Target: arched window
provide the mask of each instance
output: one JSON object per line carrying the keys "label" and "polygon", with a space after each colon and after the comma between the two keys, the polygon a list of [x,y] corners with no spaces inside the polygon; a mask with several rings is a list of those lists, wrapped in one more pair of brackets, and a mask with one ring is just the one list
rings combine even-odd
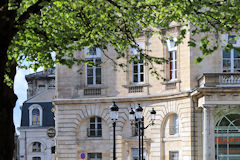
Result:
{"label": "arched window", "polygon": [[28,108],[29,110],[29,126],[42,126],[43,116],[43,111],[42,107],[38,104],[34,104],[32,105]]}
{"label": "arched window", "polygon": [[227,114],[229,115],[224,115],[223,117],[219,119],[215,127],[215,137],[216,135],[215,144],[215,148],[216,160],[239,160],[240,158],[240,114]]}
{"label": "arched window", "polygon": [[40,125],[40,113],[39,109],[36,108],[32,110],[32,125]]}
{"label": "arched window", "polygon": [[169,116],[169,133],[170,135],[174,135],[179,133],[179,127],[178,118],[177,114],[173,114]]}
{"label": "arched window", "polygon": [[101,137],[102,135],[102,119],[99,117],[93,117],[88,120],[90,120],[89,123],[88,133],[88,137]]}
{"label": "arched window", "polygon": [[33,157],[32,160],[41,160],[41,157]]}
{"label": "arched window", "polygon": [[32,146],[32,152],[41,152],[41,143],[37,142],[34,142]]}

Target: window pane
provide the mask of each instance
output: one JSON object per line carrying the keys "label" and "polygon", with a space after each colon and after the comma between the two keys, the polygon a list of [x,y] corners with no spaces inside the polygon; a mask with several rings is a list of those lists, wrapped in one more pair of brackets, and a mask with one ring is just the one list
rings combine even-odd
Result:
{"label": "window pane", "polygon": [[144,80],[144,74],[140,74],[140,81],[143,82]]}
{"label": "window pane", "polygon": [[96,77],[96,84],[101,84],[101,76],[97,76],[99,77]]}
{"label": "window pane", "polygon": [[96,68],[96,76],[101,76],[101,68]]}
{"label": "window pane", "polygon": [[138,82],[138,75],[134,75],[133,80],[133,82]]}
{"label": "window pane", "polygon": [[234,49],[234,58],[240,58],[240,55],[238,51]]}
{"label": "window pane", "polygon": [[144,66],[142,65],[140,65],[140,72],[144,72]]}
{"label": "window pane", "polygon": [[234,69],[239,68],[240,68],[240,59],[234,59]]}
{"label": "window pane", "polygon": [[230,69],[231,65],[231,63],[230,59],[223,59],[223,68],[224,70],[229,69]]}
{"label": "window pane", "polygon": [[98,66],[101,64],[101,59],[96,59],[95,61],[95,65]]}
{"label": "window pane", "polygon": [[92,55],[96,55],[96,47],[93,47],[89,49],[89,54]]}
{"label": "window pane", "polygon": [[87,71],[87,76],[93,76],[93,68],[88,68]]}
{"label": "window pane", "polygon": [[225,52],[227,51],[223,50],[223,58],[230,58],[230,52]]}
{"label": "window pane", "polygon": [[133,69],[135,70],[132,72],[137,73],[138,73],[138,66],[136,65],[135,64]]}
{"label": "window pane", "polygon": [[87,80],[88,85],[89,84],[93,84],[93,77],[88,77]]}

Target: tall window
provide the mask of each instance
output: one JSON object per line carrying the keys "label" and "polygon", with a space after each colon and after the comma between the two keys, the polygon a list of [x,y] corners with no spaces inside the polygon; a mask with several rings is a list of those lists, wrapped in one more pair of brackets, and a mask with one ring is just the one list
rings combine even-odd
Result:
{"label": "tall window", "polygon": [[41,157],[33,157],[32,160],[41,160]]}
{"label": "tall window", "polygon": [[170,151],[169,154],[169,160],[179,160],[179,152],[177,151]]}
{"label": "tall window", "polygon": [[172,135],[178,134],[179,130],[178,122],[178,118],[177,114],[172,114],[174,115],[170,115],[169,120],[169,134]]}
{"label": "tall window", "polygon": [[87,65],[87,84],[90,85],[94,85],[101,84],[101,68],[100,63],[101,65],[101,59],[99,58],[95,58],[97,59],[93,59],[89,60],[91,61],[93,65]]}
{"label": "tall window", "polygon": [[32,152],[41,152],[41,143],[37,142],[34,142],[32,146]]}
{"label": "tall window", "polygon": [[236,113],[231,113],[233,114],[229,114],[225,115],[218,120],[215,127],[215,154],[216,160],[239,160],[240,158],[240,114]]}
{"label": "tall window", "polygon": [[102,153],[88,153],[88,160],[102,160]]}
{"label": "tall window", "polygon": [[238,51],[234,49],[230,49],[232,50],[229,52],[225,52],[227,51],[223,50],[223,72],[240,72],[240,55]]}
{"label": "tall window", "polygon": [[99,117],[92,117],[91,119],[90,117],[90,122],[88,130],[88,136],[91,137],[101,137],[102,135],[102,119]]}
{"label": "tall window", "polygon": [[138,57],[139,61],[137,62],[133,62],[133,82],[135,83],[139,83],[144,82],[144,67],[143,60]]}
{"label": "tall window", "polygon": [[[134,56],[138,55],[137,56],[138,60],[133,62],[132,65],[132,78],[133,83],[140,83],[144,82],[144,64],[143,59],[140,58],[140,53],[136,50],[138,49],[132,48],[130,50],[130,54]],[[138,42],[139,47],[140,49],[144,49],[144,42]]]}
{"label": "tall window", "polygon": [[32,125],[40,125],[40,113],[39,109],[36,108],[32,110]]}
{"label": "tall window", "polygon": [[168,51],[169,59],[169,80],[176,80],[177,78],[177,47],[175,45],[175,41],[177,40],[173,39],[168,39],[170,40],[167,40]]}

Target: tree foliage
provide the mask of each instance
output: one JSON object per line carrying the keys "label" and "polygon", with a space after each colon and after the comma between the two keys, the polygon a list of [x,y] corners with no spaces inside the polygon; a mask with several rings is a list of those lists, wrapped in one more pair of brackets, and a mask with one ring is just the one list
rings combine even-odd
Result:
{"label": "tree foliage", "polygon": [[[126,46],[138,47],[134,40],[144,33],[147,37],[153,34],[162,34],[162,29],[168,29],[171,22],[175,22],[182,25],[178,40],[179,44],[188,32],[184,26],[192,26],[190,31],[193,35],[201,33],[212,32],[219,34],[229,32],[237,32],[239,27],[240,19],[240,2],[236,0],[229,1],[221,0],[126,0],[35,0],[11,0],[8,4],[8,10],[17,10],[17,14],[14,22],[18,31],[12,40],[8,50],[8,56],[10,60],[15,59],[19,66],[26,67],[24,61],[29,61],[28,66],[36,69],[41,66],[48,67],[52,67],[55,63],[60,64],[66,64],[71,67],[75,62],[80,63],[84,60],[75,59],[73,55],[73,51],[82,49],[85,45],[91,47],[96,46],[106,50],[108,44],[111,44],[117,52],[119,57],[125,56]],[[207,36],[202,38],[200,48],[203,52],[203,55],[207,55],[213,52],[218,47],[216,45],[209,47],[210,41]],[[192,38],[189,42],[189,46],[196,46],[196,41]],[[57,52],[56,59],[51,56],[53,52]],[[196,60],[201,61],[201,56]],[[159,63],[164,62],[160,58]],[[227,47],[232,47],[229,43]],[[150,59],[154,57],[146,57]]]}

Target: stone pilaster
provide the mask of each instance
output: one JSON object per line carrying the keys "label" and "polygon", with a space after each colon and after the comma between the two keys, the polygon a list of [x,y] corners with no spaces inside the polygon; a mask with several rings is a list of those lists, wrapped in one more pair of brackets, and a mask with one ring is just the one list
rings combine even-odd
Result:
{"label": "stone pilaster", "polygon": [[213,113],[215,106],[206,106],[206,104],[203,108],[203,160],[214,160],[215,158],[215,143],[214,139],[215,135],[214,130],[215,127],[214,122],[214,115]]}

